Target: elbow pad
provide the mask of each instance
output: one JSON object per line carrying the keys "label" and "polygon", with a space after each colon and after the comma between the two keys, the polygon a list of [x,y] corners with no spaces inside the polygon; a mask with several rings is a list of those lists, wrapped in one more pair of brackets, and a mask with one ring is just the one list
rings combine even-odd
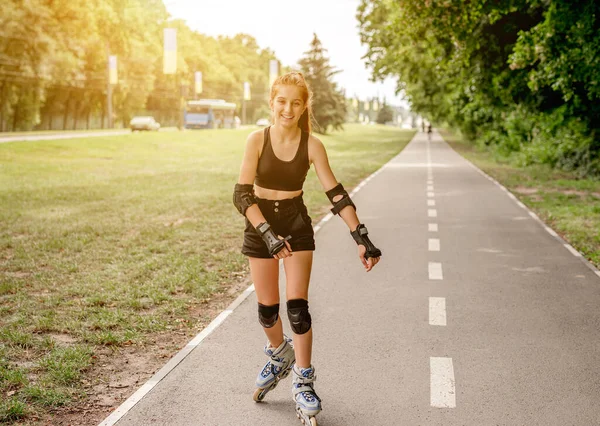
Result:
{"label": "elbow pad", "polygon": [[233,203],[237,209],[241,214],[245,216],[246,210],[252,205],[257,203],[254,195],[253,184],[239,184],[239,183],[235,185],[233,197]]}
{"label": "elbow pad", "polygon": [[[334,207],[330,210],[334,215],[339,214],[340,211],[347,206],[352,206],[356,212],[356,207],[352,201],[349,195],[341,183],[337,183],[339,184],[325,193]],[[334,201],[334,197],[339,196],[337,195],[342,195],[342,198],[336,202]]]}

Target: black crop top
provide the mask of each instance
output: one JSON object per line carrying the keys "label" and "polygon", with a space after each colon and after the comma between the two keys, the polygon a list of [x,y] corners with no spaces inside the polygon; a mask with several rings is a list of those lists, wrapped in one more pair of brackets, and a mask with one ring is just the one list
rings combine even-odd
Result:
{"label": "black crop top", "polygon": [[295,156],[291,161],[284,161],[279,159],[273,151],[271,144],[269,127],[265,128],[263,149],[259,159],[256,174],[255,183],[259,186],[268,189],[290,191],[301,190],[310,167],[308,155],[308,140],[309,134],[302,130],[301,138],[299,146]]}

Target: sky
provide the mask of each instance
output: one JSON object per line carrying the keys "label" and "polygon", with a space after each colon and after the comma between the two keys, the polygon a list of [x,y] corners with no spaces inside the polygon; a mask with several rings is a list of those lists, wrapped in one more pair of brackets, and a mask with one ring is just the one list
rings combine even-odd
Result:
{"label": "sky", "polygon": [[369,81],[371,75],[362,58],[368,48],[360,43],[358,22],[355,16],[360,0],[305,0],[294,2],[283,0],[163,0],[172,17],[185,20],[189,27],[198,32],[212,36],[222,35],[231,36],[240,33],[245,33],[254,37],[261,48],[269,48],[275,52],[277,58],[286,66],[296,66],[298,61],[309,48],[314,32],[318,36],[330,59],[330,64],[342,72],[333,77],[339,86],[345,88],[347,97],[356,95],[361,99],[378,96],[381,100],[385,97],[389,104],[406,107],[407,103],[401,97],[395,95],[395,81],[391,78],[382,83],[373,83]]}

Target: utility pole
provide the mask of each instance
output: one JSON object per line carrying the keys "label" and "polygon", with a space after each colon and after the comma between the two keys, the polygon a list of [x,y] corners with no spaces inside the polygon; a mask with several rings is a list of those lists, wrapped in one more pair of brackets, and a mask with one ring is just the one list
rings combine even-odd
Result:
{"label": "utility pole", "polygon": [[251,94],[250,83],[248,82],[244,82],[244,91],[242,105],[242,124],[246,124],[246,101],[252,100],[251,99]]}
{"label": "utility pole", "polygon": [[107,106],[106,108],[107,112],[107,128],[112,128],[112,87],[110,79],[110,66],[111,68],[110,59],[110,46],[109,42],[106,43],[107,71],[107,100],[106,98]]}

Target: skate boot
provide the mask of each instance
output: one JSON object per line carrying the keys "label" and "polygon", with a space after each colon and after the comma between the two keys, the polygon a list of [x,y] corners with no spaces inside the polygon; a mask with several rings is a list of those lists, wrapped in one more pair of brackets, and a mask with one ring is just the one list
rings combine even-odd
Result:
{"label": "skate boot", "polygon": [[266,355],[270,357],[269,361],[265,365],[259,374],[256,380],[257,389],[254,393],[253,398],[256,402],[262,401],[267,393],[276,387],[280,380],[288,376],[295,362],[295,355],[292,340],[284,335],[284,339],[281,345],[277,348],[269,347],[269,343],[265,346],[264,351]]}
{"label": "skate boot", "polygon": [[293,385],[292,390],[293,394],[293,398],[296,403],[296,413],[298,418],[307,426],[317,426],[317,421],[315,417],[321,410],[321,400],[314,391],[315,371],[314,367],[304,368],[300,368],[295,364],[292,370],[293,378]]}

